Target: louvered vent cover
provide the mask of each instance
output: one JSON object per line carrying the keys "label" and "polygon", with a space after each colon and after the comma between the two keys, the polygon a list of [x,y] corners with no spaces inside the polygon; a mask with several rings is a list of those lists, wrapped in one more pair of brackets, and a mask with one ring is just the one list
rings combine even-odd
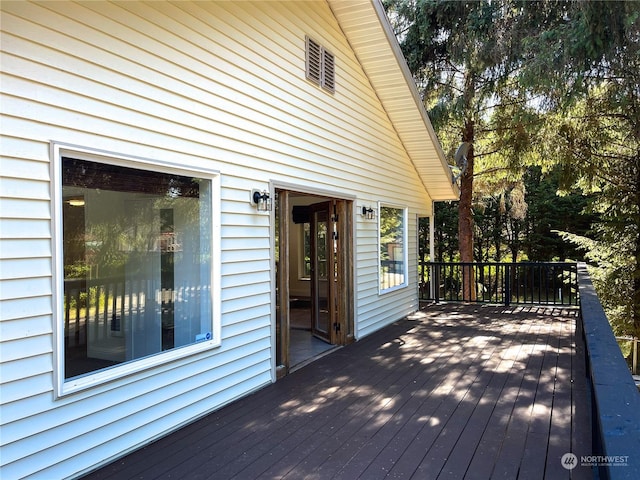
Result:
{"label": "louvered vent cover", "polygon": [[335,92],[335,56],[323,48],[319,43],[307,36],[306,39],[306,77],[311,81],[317,85],[332,93]]}
{"label": "louvered vent cover", "polygon": [[322,47],[312,39],[306,36],[306,77],[311,81],[318,85],[321,85],[322,69]]}
{"label": "louvered vent cover", "polygon": [[331,92],[335,92],[335,62],[333,54],[330,53],[323,49],[322,54],[323,52],[322,77],[322,87]]}

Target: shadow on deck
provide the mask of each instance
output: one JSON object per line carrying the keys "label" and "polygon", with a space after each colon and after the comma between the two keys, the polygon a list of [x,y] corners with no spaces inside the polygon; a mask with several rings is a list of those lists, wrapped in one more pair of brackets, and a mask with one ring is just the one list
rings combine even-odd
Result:
{"label": "shadow on deck", "polygon": [[376,333],[320,359],[295,373],[85,477],[91,479],[153,479],[158,478],[219,479],[372,479],[393,478],[438,479],[488,479],[592,478],[592,468],[578,465],[571,470],[564,468],[560,458],[569,451],[579,456],[591,454],[591,429],[581,337],[576,335],[577,310],[537,307],[497,307],[474,305],[433,305]]}

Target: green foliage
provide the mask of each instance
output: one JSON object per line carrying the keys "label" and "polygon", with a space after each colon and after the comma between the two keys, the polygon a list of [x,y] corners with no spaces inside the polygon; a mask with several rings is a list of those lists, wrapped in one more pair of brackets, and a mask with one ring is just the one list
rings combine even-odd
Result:
{"label": "green foliage", "polygon": [[64,275],[65,279],[78,278],[87,278],[90,271],[90,267],[83,261],[76,261],[75,263],[64,266]]}
{"label": "green foliage", "polygon": [[[555,170],[544,175],[540,167],[528,167],[521,182],[491,195],[486,194],[478,199],[473,210],[475,229],[474,260],[486,262],[503,261],[549,261],[584,260],[584,251],[561,237],[558,230],[584,236],[592,234],[591,225],[598,216],[589,212],[589,198],[578,191],[568,192],[560,197],[557,193],[559,186],[559,172]],[[460,258],[456,255],[457,243],[457,210],[453,202],[436,203],[435,253],[437,261],[455,261]],[[428,244],[428,228],[425,222],[423,241]]]}
{"label": "green foliage", "polygon": [[544,105],[548,110],[545,127],[541,130],[539,148],[543,169],[558,168],[560,189],[578,187],[592,198],[591,210],[596,219],[589,237],[564,234],[563,238],[583,248],[587,257],[597,268],[592,270],[594,285],[616,332],[640,336],[640,5],[636,2],[580,2],[566,4],[564,18],[550,26],[544,40],[552,39],[568,46],[567,50],[559,51],[549,43],[535,43],[535,36],[530,41],[528,69],[525,76],[542,80],[534,87],[545,97]]}
{"label": "green foliage", "polygon": [[568,242],[558,234],[559,230],[577,235],[586,236],[591,234],[591,225],[598,217],[590,212],[590,198],[577,191],[567,192],[563,195],[558,195],[559,185],[559,170],[555,169],[544,176],[540,167],[532,167],[527,170],[524,181],[526,186],[528,210],[525,225],[526,230],[523,241],[523,251],[529,261],[583,260],[583,252],[575,245]]}
{"label": "green foliage", "polygon": [[[501,197],[510,196],[510,192],[523,192],[521,182],[523,167],[530,155],[533,135],[540,126],[539,112],[533,106],[527,92],[516,84],[516,74],[521,68],[520,48],[523,32],[518,26],[527,10],[516,0],[506,1],[448,2],[428,0],[387,0],[386,6],[401,42],[401,46],[421,90],[425,104],[444,149],[452,164],[455,151],[461,141],[470,143],[466,170],[460,178],[461,196],[458,206],[459,243],[460,259],[471,261],[474,255],[473,236],[479,231],[473,225],[477,216],[472,203],[482,203],[487,196]],[[520,235],[514,230],[513,238],[516,242]]]}
{"label": "green foliage", "polygon": [[615,96],[611,94],[609,86],[591,89],[588,96],[560,118],[556,119],[559,133],[556,143],[548,147],[559,161],[565,183],[571,181],[593,197],[591,209],[598,219],[594,224],[591,239],[564,234],[563,238],[583,248],[590,261],[599,268],[592,270],[594,284],[615,330],[620,334],[640,335],[640,264],[640,135],[634,135],[628,118],[621,107],[611,103]]}
{"label": "green foliage", "polygon": [[[458,213],[456,203],[454,202],[440,202],[436,204],[435,212],[434,243],[434,257],[432,260],[438,262],[452,262],[459,261],[459,255],[457,251],[457,217]],[[419,218],[419,255],[421,263],[429,260],[430,237],[429,224],[430,218]]]}
{"label": "green foliage", "polygon": [[[598,269],[593,271],[594,282],[617,333],[640,334],[640,2],[616,2],[544,0],[537,2],[510,0],[465,2],[426,0],[386,0],[386,6],[443,147],[451,157],[460,141],[471,142],[470,171],[461,178],[462,192],[458,222],[462,225],[476,221],[474,230],[459,230],[471,243],[475,234],[474,256],[479,260],[506,256],[535,260],[577,258],[581,250]],[[436,257],[452,259],[453,232],[440,222],[456,220],[448,203],[437,218]]]}

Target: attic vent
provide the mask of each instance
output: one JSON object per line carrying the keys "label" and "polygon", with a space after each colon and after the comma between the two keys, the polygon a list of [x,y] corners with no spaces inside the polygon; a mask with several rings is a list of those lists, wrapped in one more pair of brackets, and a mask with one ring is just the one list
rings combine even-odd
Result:
{"label": "attic vent", "polygon": [[335,92],[335,62],[333,54],[330,53],[323,49],[323,66],[322,87],[331,92]]}
{"label": "attic vent", "polygon": [[306,77],[312,82],[328,91],[333,93],[335,90],[335,60],[334,55],[329,52],[316,41],[307,36],[306,39]]}
{"label": "attic vent", "polygon": [[306,36],[306,77],[314,83],[320,86],[321,82],[321,69],[322,57],[321,53],[322,49],[320,45],[310,38]]}

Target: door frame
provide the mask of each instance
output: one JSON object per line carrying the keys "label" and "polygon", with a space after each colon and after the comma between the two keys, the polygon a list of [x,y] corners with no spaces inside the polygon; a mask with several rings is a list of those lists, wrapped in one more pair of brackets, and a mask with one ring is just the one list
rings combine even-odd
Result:
{"label": "door frame", "polygon": [[[291,212],[290,198],[292,194],[319,198],[318,202],[325,200],[335,202],[335,213],[338,217],[336,230],[337,236],[337,255],[336,259],[338,271],[334,294],[336,309],[336,329],[332,333],[331,338],[333,345],[346,345],[355,341],[354,316],[355,288],[354,277],[355,251],[354,247],[355,227],[355,211],[356,197],[339,192],[309,188],[287,183],[271,182],[270,189],[274,207],[271,213],[272,311],[272,376],[274,381],[289,373],[290,318],[289,307],[289,272],[290,268],[289,247],[292,240],[288,215],[280,215],[282,211]],[[278,221],[278,237],[276,238],[276,221]],[[280,258],[275,258],[278,251]]]}

